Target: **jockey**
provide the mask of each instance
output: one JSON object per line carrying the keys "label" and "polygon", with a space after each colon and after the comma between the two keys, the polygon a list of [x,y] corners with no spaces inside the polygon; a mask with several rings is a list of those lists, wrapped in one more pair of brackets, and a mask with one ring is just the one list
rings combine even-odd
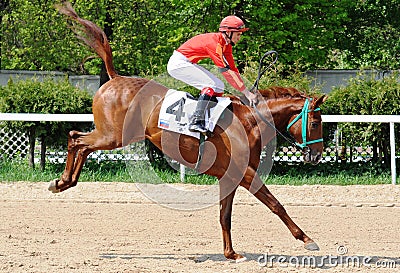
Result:
{"label": "jockey", "polygon": [[205,114],[208,104],[212,97],[217,97],[222,96],[224,89],[224,83],[208,70],[196,63],[208,57],[212,60],[229,84],[237,90],[241,92],[248,98],[250,102],[256,102],[256,95],[248,91],[236,67],[232,53],[232,46],[236,44],[240,39],[242,33],[248,30],[245,26],[243,22],[239,17],[231,15],[224,18],[221,22],[217,33],[207,33],[198,35],[190,39],[184,43],[176,50],[170,58],[167,67],[168,73],[175,78],[200,90],[201,90],[196,109],[189,124],[189,131],[204,133],[208,130],[205,127]]}

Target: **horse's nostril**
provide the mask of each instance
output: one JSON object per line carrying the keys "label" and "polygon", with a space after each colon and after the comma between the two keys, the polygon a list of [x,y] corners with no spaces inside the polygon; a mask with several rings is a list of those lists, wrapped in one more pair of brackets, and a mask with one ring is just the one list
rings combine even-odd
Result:
{"label": "horse's nostril", "polygon": [[317,155],[313,156],[313,160],[312,160],[315,165],[319,163],[322,159],[322,156],[319,152]]}

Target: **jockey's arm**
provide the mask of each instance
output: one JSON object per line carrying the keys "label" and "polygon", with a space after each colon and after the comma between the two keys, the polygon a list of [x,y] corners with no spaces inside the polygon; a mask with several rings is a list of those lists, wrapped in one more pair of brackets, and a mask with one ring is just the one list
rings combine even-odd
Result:
{"label": "jockey's arm", "polygon": [[239,73],[232,70],[228,68],[219,68],[219,69],[222,74],[226,79],[234,88],[242,93],[249,100],[251,104],[257,104],[257,96],[249,91],[244,84],[244,83]]}
{"label": "jockey's arm", "polygon": [[231,86],[237,90],[241,92],[243,92],[246,88],[242,78],[241,77],[240,73],[229,68],[229,66],[223,68],[219,68],[219,70]]}

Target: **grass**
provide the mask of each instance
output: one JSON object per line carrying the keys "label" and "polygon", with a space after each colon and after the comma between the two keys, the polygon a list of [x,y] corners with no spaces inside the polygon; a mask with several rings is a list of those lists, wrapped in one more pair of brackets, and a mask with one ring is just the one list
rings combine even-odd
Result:
{"label": "grass", "polygon": [[[274,163],[271,171],[268,176],[262,176],[263,181],[267,184],[280,185],[312,185],[316,184],[325,185],[366,185],[387,184],[391,184],[391,178],[390,171],[380,166],[370,163],[358,163],[334,164],[322,163],[316,166],[302,164],[298,164],[290,166],[286,163],[279,163]],[[94,182],[92,181],[113,182],[134,182],[157,183],[175,183],[180,182],[180,172],[167,171],[155,171],[147,161],[139,162],[132,164],[126,164],[122,161],[118,162],[104,161],[99,163],[95,161],[86,162],[81,175],[79,181]],[[61,176],[64,168],[64,164],[46,164],[46,171],[41,171],[38,167],[33,169],[24,161],[0,161],[0,181],[19,181],[42,182],[50,181]],[[185,176],[185,183],[206,185],[217,184],[216,178],[205,175],[198,175],[188,170],[188,175]]]}
{"label": "grass", "polygon": [[319,184],[326,185],[366,185],[387,184],[391,184],[391,170],[380,164],[371,162],[347,163],[321,163],[317,165],[305,164],[298,164],[290,165],[286,163],[276,162],[273,167],[266,181],[267,184],[288,185],[302,185],[306,184],[311,185]]}
{"label": "grass", "polygon": [[330,175],[321,177],[317,175],[305,176],[285,176],[270,175],[266,181],[266,184],[277,185],[294,185],[298,186],[303,185],[340,185],[344,186],[349,185],[368,185],[391,184],[391,178],[390,174],[383,174],[376,176],[372,177],[368,175],[354,176],[343,174],[338,174],[334,175]]}

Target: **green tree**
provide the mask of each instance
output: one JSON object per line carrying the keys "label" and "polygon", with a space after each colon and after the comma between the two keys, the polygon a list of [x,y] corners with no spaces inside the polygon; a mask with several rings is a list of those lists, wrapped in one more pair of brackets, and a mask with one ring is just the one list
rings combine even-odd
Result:
{"label": "green tree", "polygon": [[[2,69],[44,70],[53,70],[79,72],[79,64],[76,60],[83,59],[86,54],[80,45],[69,35],[69,31],[64,22],[58,19],[58,15],[56,11],[53,7],[53,1],[9,0],[9,5],[2,11],[2,64]],[[64,54],[61,52],[69,52],[69,54]]]}
{"label": "green tree", "polygon": [[398,69],[400,65],[400,6],[398,0],[365,0],[363,1],[355,1],[356,5],[352,6],[348,11],[350,20],[348,20],[338,42],[338,49],[341,50],[343,58],[347,64],[347,68],[357,68],[361,67],[365,68],[386,69]]}
{"label": "green tree", "polygon": [[[399,6],[396,0],[343,0],[339,1],[321,0],[267,0],[263,1],[249,0],[233,0],[228,2],[219,0],[190,1],[166,0],[127,1],[119,0],[74,0],[73,6],[81,17],[93,21],[106,31],[113,49],[116,69],[123,75],[155,75],[166,71],[166,64],[173,50],[189,38],[203,32],[217,31],[220,20],[225,16],[235,14],[243,18],[250,29],[234,49],[238,65],[241,69],[250,61],[257,60],[264,52],[273,49],[280,53],[279,63],[287,68],[294,68],[302,70],[320,68],[357,68],[363,64],[377,68],[397,68],[399,60]],[[2,18],[1,69],[55,70],[76,73],[100,74],[102,64],[100,59],[94,58],[94,54],[80,44],[68,28],[69,23],[55,10],[53,1],[45,0],[7,0],[8,5],[2,5],[1,18]]]}
{"label": "green tree", "polygon": [[337,1],[325,1],[315,0],[301,1],[297,0],[293,1],[285,0],[281,1],[269,0],[263,1],[247,0],[245,5],[248,18],[250,25],[250,35],[243,38],[246,40],[246,47],[258,57],[265,51],[273,49],[280,53],[280,62],[288,66],[297,65],[301,70],[320,68],[327,68],[333,65],[328,57],[335,48],[335,41],[337,34],[344,30],[344,23],[348,21],[347,15],[347,11],[352,2],[351,0]]}

